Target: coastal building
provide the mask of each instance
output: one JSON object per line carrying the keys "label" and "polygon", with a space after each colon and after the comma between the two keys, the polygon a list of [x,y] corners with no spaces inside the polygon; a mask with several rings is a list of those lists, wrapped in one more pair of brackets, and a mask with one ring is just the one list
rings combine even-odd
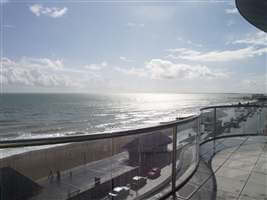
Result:
{"label": "coastal building", "polygon": [[139,166],[143,169],[142,170],[150,169],[154,167],[163,167],[169,164],[171,156],[169,151],[168,150],[168,146],[171,142],[172,144],[172,139],[170,137],[163,133],[154,133],[146,135],[137,138],[132,141],[124,146],[124,148],[128,151],[129,155],[129,160],[128,160],[130,165]]}

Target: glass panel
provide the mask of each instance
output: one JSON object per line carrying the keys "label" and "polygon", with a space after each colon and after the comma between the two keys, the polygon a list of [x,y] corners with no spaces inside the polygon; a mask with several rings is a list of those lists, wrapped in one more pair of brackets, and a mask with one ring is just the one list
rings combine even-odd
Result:
{"label": "glass panel", "polygon": [[[216,108],[216,114],[214,114],[214,110],[213,108],[206,110],[202,111],[201,116],[201,130],[202,140],[206,139],[213,136],[212,131],[215,127],[216,129],[215,132],[216,136],[232,135],[241,134],[262,134],[264,125],[264,116],[261,108],[253,107],[245,105],[240,105],[235,107],[221,108]],[[217,141],[210,142],[206,144],[201,147],[201,153],[202,157],[206,158],[210,158],[214,153],[220,151],[226,147],[222,140],[215,140]],[[232,144],[227,144],[231,146],[238,145],[233,140]],[[216,120],[216,126],[216,127],[214,125]],[[213,125],[210,125],[212,121]],[[216,115],[216,119],[214,119]]]}
{"label": "glass panel", "polygon": [[[194,120],[194,121],[181,125],[177,127],[177,155],[176,168],[177,172],[176,177],[176,187],[180,185],[186,178],[188,178],[195,169],[197,165],[199,152],[198,151],[198,120]],[[178,190],[178,194],[179,196],[179,192]]]}
{"label": "glass panel", "polygon": [[214,117],[215,113],[213,112],[215,111],[212,107],[212,109],[203,110],[201,113],[200,122],[200,128],[201,140],[205,140],[206,139],[214,136],[213,132],[214,130]]}
{"label": "glass panel", "polygon": [[[215,119],[214,121],[215,113],[215,109],[213,108],[205,110],[204,109],[201,113],[200,120],[200,129],[201,141],[205,141],[206,140],[214,137],[214,127]],[[213,142],[209,142],[200,147],[200,152],[202,157],[205,158],[207,157],[208,159],[213,155],[214,151],[215,143]],[[217,111],[216,109],[216,113],[217,115]]]}
{"label": "glass panel", "polygon": [[[128,192],[125,192],[125,197],[129,197],[131,199],[139,198],[144,199],[151,198],[153,193],[157,190],[157,195],[153,197],[154,200],[171,190],[172,160],[172,140],[173,132],[171,128],[158,131],[152,132],[135,136],[130,136],[115,138],[113,138],[113,157],[116,158],[112,164],[113,187],[113,191],[123,187]],[[118,177],[117,173],[121,174]]]}
{"label": "glass panel", "polygon": [[258,110],[258,116],[259,114],[258,118],[259,124],[258,133],[261,134],[265,135],[267,134],[266,129],[266,114],[265,116],[266,111],[265,113],[266,108],[264,107],[260,108]]}
{"label": "glass panel", "polygon": [[[17,148],[2,150],[1,170],[1,176],[3,189],[2,190],[3,199],[19,199],[44,200],[51,199],[55,200],[64,199],[76,199],[85,196],[90,199],[99,199],[103,198],[103,194],[107,192],[112,188],[111,177],[111,169],[110,167],[112,162],[111,151],[111,139],[103,139],[103,140],[79,143],[66,144],[62,145],[54,145],[38,147]],[[6,157],[7,153],[9,153],[9,157]]]}
{"label": "glass panel", "polygon": [[262,132],[261,114],[261,110],[260,108],[252,107],[245,107],[239,106],[241,107],[225,108],[218,108],[217,111],[217,124],[218,122],[217,130],[217,134],[219,135],[248,134],[256,134]]}

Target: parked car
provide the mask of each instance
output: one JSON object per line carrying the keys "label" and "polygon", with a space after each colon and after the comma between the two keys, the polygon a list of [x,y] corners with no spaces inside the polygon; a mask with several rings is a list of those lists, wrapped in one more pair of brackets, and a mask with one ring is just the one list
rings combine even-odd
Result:
{"label": "parked car", "polygon": [[130,188],[126,186],[122,186],[120,187],[115,187],[112,192],[109,192],[108,195],[109,199],[116,200],[122,200],[127,198],[127,197],[130,193]]}
{"label": "parked car", "polygon": [[232,125],[234,128],[240,128],[239,123],[237,120],[233,120]]}
{"label": "parked car", "polygon": [[131,187],[133,190],[137,190],[141,188],[145,185],[146,185],[147,181],[148,180],[144,177],[139,176],[135,176],[132,178]]}
{"label": "parked car", "polygon": [[159,177],[161,174],[161,169],[156,167],[154,168],[153,168],[148,172],[147,177],[151,179],[155,179]]}

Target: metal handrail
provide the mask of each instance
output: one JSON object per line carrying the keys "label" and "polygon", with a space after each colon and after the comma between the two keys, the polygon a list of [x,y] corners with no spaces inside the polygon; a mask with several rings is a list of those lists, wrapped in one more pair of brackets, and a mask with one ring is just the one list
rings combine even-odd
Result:
{"label": "metal handrail", "polygon": [[190,122],[193,121],[199,117],[199,115],[195,115],[187,119],[182,120],[178,120],[171,122],[158,125],[150,127],[141,128],[115,132],[84,135],[64,136],[58,137],[36,138],[25,139],[7,140],[0,141],[0,149],[4,148],[24,147],[29,146],[49,145],[56,144],[62,144],[76,142],[81,142],[97,140],[103,139],[107,139],[119,137],[137,135],[146,133],[150,132],[159,131],[163,129],[172,128],[176,126],[182,125]]}
{"label": "metal handrail", "polygon": [[210,106],[202,108],[200,108],[200,111],[209,110],[207,109],[222,108],[231,108],[235,107],[233,108],[237,107],[235,108],[242,107],[258,107],[256,108],[264,107],[266,106],[263,106],[255,104],[240,104],[242,105],[236,104],[238,105],[224,105]]}
{"label": "metal handrail", "polygon": [[[199,121],[202,114],[198,114],[187,118],[182,120],[177,120],[155,126],[122,131],[85,135],[79,135],[59,137],[34,138],[30,139],[26,139],[8,140],[0,141],[0,149],[31,146],[49,145],[56,144],[60,144],[80,142],[100,140],[103,139],[110,139],[118,137],[128,136],[132,136],[151,132],[160,131],[163,129],[173,128],[173,136],[177,135],[177,126],[183,125],[191,122],[198,119],[198,125],[199,127]],[[194,165],[194,170],[178,185],[175,184],[176,180],[176,170],[174,167],[172,170],[172,189],[159,199],[162,200],[166,198],[171,195],[175,194],[175,192],[181,188],[190,180],[197,170],[199,165],[199,160],[198,158],[195,167]],[[262,106],[254,104],[238,104],[236,105],[222,105],[205,107],[200,109],[200,111],[211,109],[222,108],[226,108],[255,107],[260,108],[266,106]],[[219,139],[226,137],[231,137],[244,136],[240,134],[233,136],[219,136],[206,139],[197,144],[202,145],[207,142],[214,140]],[[174,136],[175,143],[173,143],[174,149],[176,146],[176,140]],[[174,158],[173,163],[176,163],[176,157],[174,153]],[[256,135],[254,134],[248,134],[251,135]],[[198,127],[198,131],[200,130]]]}
{"label": "metal handrail", "polygon": [[[81,142],[97,140],[104,139],[109,139],[118,137],[138,135],[150,132],[159,131],[163,129],[171,128],[188,123],[195,120],[195,119],[199,118],[200,115],[194,115],[194,116],[181,120],[176,120],[171,122],[158,125],[150,127],[141,128],[128,130],[105,133],[101,133],[86,135],[63,136],[57,137],[34,138],[26,139],[4,140],[0,141],[0,149],[7,148],[23,147],[32,146],[48,145],[59,144],[63,144],[75,142]],[[242,107],[258,107],[258,108],[262,107],[262,106],[254,104],[240,104],[242,105],[236,104],[238,105],[222,105],[205,107],[200,109],[200,111],[202,111],[214,108],[221,108]]]}

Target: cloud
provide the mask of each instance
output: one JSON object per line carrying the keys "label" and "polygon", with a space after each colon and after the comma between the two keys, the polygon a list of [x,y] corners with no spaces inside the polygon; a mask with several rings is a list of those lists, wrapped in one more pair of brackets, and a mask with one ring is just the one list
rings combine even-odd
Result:
{"label": "cloud", "polygon": [[239,13],[237,8],[233,8],[229,9],[225,9],[226,14],[238,14]]}
{"label": "cloud", "polygon": [[63,61],[59,59],[54,60],[46,58],[30,58],[24,57],[17,61],[6,58],[2,58],[1,62],[3,67],[2,78],[4,85],[19,87],[23,86],[34,87],[81,87],[82,85],[78,78],[74,79],[74,73],[69,71],[64,68]]}
{"label": "cloud", "polygon": [[142,23],[137,23],[129,22],[125,25],[128,27],[133,28],[131,27],[136,27],[143,28],[145,25]]}
{"label": "cloud", "polygon": [[105,61],[103,61],[101,64],[102,67],[105,67],[109,64]]}
{"label": "cloud", "polygon": [[220,72],[215,72],[211,70],[206,66],[202,65],[191,65],[176,63],[171,62],[171,61],[159,59],[152,59],[151,61],[147,62],[144,68],[132,68],[128,69],[116,68],[116,70],[127,74],[140,76],[141,77],[148,77],[152,79],[186,79],[203,78],[207,79],[220,78],[227,78],[227,74]]}
{"label": "cloud", "polygon": [[134,60],[126,58],[126,57],[121,56],[119,57],[120,59],[121,60],[125,62],[134,62]]}
{"label": "cloud", "polygon": [[245,37],[243,39],[239,39],[232,42],[232,44],[245,44],[259,46],[267,46],[267,34],[264,32],[260,32],[262,31],[258,32],[254,34],[249,34]]}
{"label": "cloud", "polygon": [[34,58],[24,57],[20,60],[20,64],[27,66],[29,63],[31,67],[42,68],[50,68],[56,70],[63,69],[64,64],[62,59],[57,59],[53,60],[46,58]]}
{"label": "cloud", "polygon": [[208,62],[224,62],[238,60],[250,58],[257,56],[260,56],[267,52],[267,47],[261,48],[249,47],[245,47],[247,48],[244,48],[233,50],[212,51],[208,52],[202,52],[184,48],[170,49],[166,51],[168,51],[172,53],[167,56],[167,58],[177,59],[181,59],[193,61]]}
{"label": "cloud", "polygon": [[67,13],[68,9],[69,8],[63,7],[64,8],[50,7],[44,7],[43,5],[39,4],[34,4],[29,7],[30,11],[35,15],[39,17],[39,16],[43,15],[48,16],[53,18],[57,18],[61,17]]}
{"label": "cloud", "polygon": [[122,73],[130,75],[135,75],[141,77],[147,77],[147,75],[148,75],[146,70],[143,68],[136,68],[132,67],[127,69],[119,67],[115,67],[115,70]]}
{"label": "cloud", "polygon": [[105,61],[103,61],[103,62],[99,64],[95,64],[85,65],[84,68],[87,69],[95,71],[98,71],[107,66],[109,64]]}
{"label": "cloud", "polygon": [[241,87],[245,89],[246,90],[254,92],[258,91],[261,92],[267,92],[267,74],[255,75],[257,74],[251,74],[247,76],[249,77],[244,78],[241,82]]}

